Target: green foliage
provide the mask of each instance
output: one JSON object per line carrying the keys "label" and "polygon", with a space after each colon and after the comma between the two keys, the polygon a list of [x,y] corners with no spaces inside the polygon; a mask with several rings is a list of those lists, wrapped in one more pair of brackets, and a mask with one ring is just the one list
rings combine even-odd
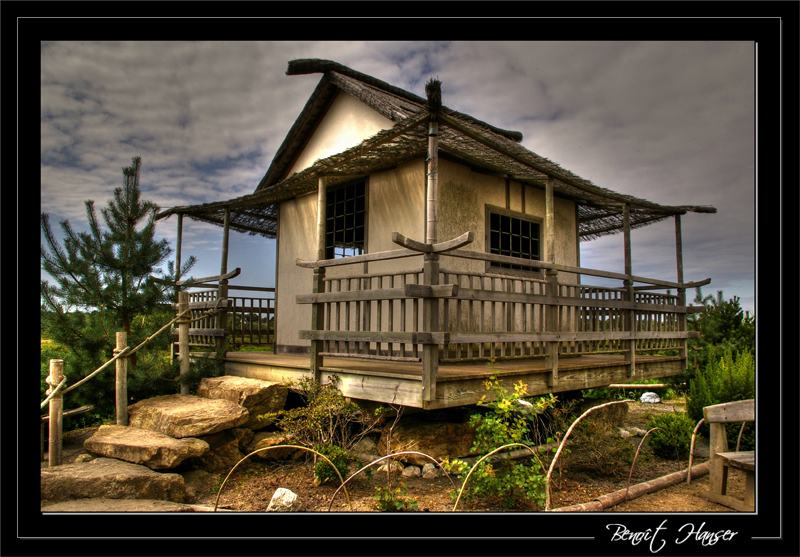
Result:
{"label": "green foliage", "polygon": [[[169,306],[175,293],[169,282],[175,280],[172,262],[167,262],[167,274],[156,275],[156,267],[164,263],[171,252],[167,240],[155,241],[155,215],[159,207],[152,202],[142,200],[139,185],[141,159],[135,156],[130,167],[123,168],[123,186],[114,190],[113,198],[99,211],[106,229],[101,229],[101,221],[91,199],[85,203],[90,232],[76,232],[67,220],[59,223],[64,236],[63,244],[56,239],[46,213],[40,216],[44,243],[41,247],[41,266],[56,282],[42,281],[40,290],[42,334],[67,350],[59,352],[69,384],[73,384],[95,370],[112,357],[118,331],[126,331],[128,346],[135,347],[175,316]],[[169,334],[165,332],[128,359],[128,389],[133,399],[176,392],[175,369],[164,356],[170,341]],[[89,382],[65,396],[66,409],[91,403],[102,416],[114,416],[114,366],[112,365]],[[42,377],[48,375],[49,357],[42,351]],[[182,275],[193,266],[195,258],[189,258],[180,271]]]}
{"label": "green foliage", "polygon": [[[703,418],[703,407],[712,405],[755,398],[755,361],[753,353],[747,350],[734,354],[730,347],[713,348],[710,360],[702,372],[698,372],[690,383],[690,388],[687,397],[687,412],[690,418],[696,422]],[[748,424],[747,431],[742,440],[742,450],[753,450],[755,443],[753,424]],[[730,424],[727,428],[729,445],[736,447],[739,429]],[[703,426],[703,431],[707,434],[708,428],[707,424]]]}
{"label": "green foliage", "polygon": [[336,472],[324,459],[319,459],[315,466],[314,471],[315,478],[320,484],[330,479],[338,482],[340,474],[342,478],[348,478],[348,467],[349,453],[341,447],[328,444],[326,445],[316,445],[312,448],[327,457],[334,465],[338,471],[339,475]]}
{"label": "green foliage", "polygon": [[[475,429],[476,439],[471,450],[485,454],[510,443],[533,445],[531,433],[536,427],[536,417],[554,404],[556,399],[552,395],[531,401],[523,399],[527,393],[527,386],[521,382],[515,385],[513,394],[508,391],[495,375],[485,382],[485,387],[494,393],[494,399],[488,402],[485,395],[478,404],[487,407],[490,411],[472,415],[469,423]],[[545,496],[542,468],[538,459],[524,464],[509,459],[493,463],[488,459],[479,465],[470,478],[470,485],[464,492],[463,498],[468,501],[495,495],[502,496],[503,505],[508,508],[516,506],[520,497],[543,505]],[[464,482],[470,468],[462,461],[455,460],[445,465],[459,474],[459,479]]]}
{"label": "green foliage", "polygon": [[376,486],[376,493],[373,497],[375,500],[379,510],[383,512],[414,511],[418,511],[418,502],[414,499],[407,496],[407,489],[405,483],[401,482],[399,486],[393,489],[389,486]]}
{"label": "green foliage", "polygon": [[259,416],[263,418],[275,418],[277,427],[291,436],[296,442],[309,447],[339,447],[346,451],[350,450],[354,444],[370,432],[375,430],[382,418],[378,416],[372,416],[353,402],[348,402],[335,385],[339,379],[333,375],[330,382],[322,384],[309,378],[302,379],[292,388],[300,393],[306,401],[304,406]]}
{"label": "green foliage", "polygon": [[698,314],[691,314],[688,319],[689,330],[700,331],[700,338],[688,340],[689,354],[689,365],[695,369],[705,369],[706,365],[714,358],[715,352],[729,350],[734,354],[745,351],[755,352],[755,317],[741,308],[739,298],[735,296],[731,299],[726,301],[723,297],[723,291],[718,291],[715,299],[711,294],[704,297],[701,288],[697,288],[694,303],[704,305],[704,311]]}
{"label": "green foliage", "polygon": [[647,440],[656,455],[665,459],[680,460],[687,459],[690,452],[691,440],[695,424],[686,412],[676,412],[672,413],[660,413],[651,418],[647,425],[647,429],[659,428],[648,435]]}

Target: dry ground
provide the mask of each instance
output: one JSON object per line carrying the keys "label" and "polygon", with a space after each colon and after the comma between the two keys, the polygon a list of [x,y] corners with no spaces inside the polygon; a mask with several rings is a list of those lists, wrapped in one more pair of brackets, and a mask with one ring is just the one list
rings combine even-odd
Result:
{"label": "dry ground", "polygon": [[[303,511],[326,512],[338,485],[332,481],[317,487],[313,485],[313,466],[311,462],[295,461],[273,463],[251,460],[241,465],[228,481],[219,497],[219,509],[252,512],[264,512],[274,492],[280,487],[288,488],[298,494],[304,504]],[[708,475],[688,483],[682,482],[671,487],[610,508],[605,512],[735,512],[728,508],[709,502],[698,494],[708,488]],[[551,507],[556,508],[591,501],[598,496],[626,488],[630,466],[620,461],[619,470],[614,476],[604,477],[590,472],[565,470],[554,482]],[[450,496],[453,486],[445,476],[433,479],[403,478],[409,498],[414,498],[420,512],[453,512],[454,499]],[[374,472],[371,478],[362,473],[346,485],[353,512],[374,512],[378,510],[374,497],[377,486],[387,486],[387,474]],[[631,485],[685,469],[688,462],[661,459],[652,454],[645,443],[631,479]],[[644,405],[630,402],[626,426],[645,429],[648,416],[654,412],[672,411],[675,406],[682,410],[682,406],[677,404]],[[200,489],[194,503],[214,506],[225,474],[209,476],[206,486]],[[82,442],[94,431],[85,430],[67,435],[64,449],[65,463],[71,462],[83,451]],[[498,498],[470,503],[461,502],[459,510],[478,512],[506,511]],[[743,499],[744,489],[744,474],[737,470],[730,471],[728,494]],[[331,512],[351,511],[345,492],[340,490],[333,501]],[[707,443],[701,440],[696,450],[695,465],[707,460]],[[538,507],[524,503],[513,510],[519,512],[541,511]],[[394,487],[400,484],[401,478],[397,474],[392,479]],[[641,438],[634,437],[629,440],[637,446]],[[460,487],[456,477],[452,480]]]}

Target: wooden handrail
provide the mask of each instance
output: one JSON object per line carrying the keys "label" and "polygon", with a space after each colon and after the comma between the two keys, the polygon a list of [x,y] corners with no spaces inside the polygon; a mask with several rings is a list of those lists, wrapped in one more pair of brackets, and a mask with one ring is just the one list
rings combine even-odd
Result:
{"label": "wooden handrail", "polygon": [[177,286],[182,286],[190,281],[193,283],[201,283],[211,281],[216,281],[225,280],[237,277],[241,272],[241,268],[237,268],[227,273],[219,275],[199,278],[196,279],[192,277],[181,281],[176,281],[175,284]]}

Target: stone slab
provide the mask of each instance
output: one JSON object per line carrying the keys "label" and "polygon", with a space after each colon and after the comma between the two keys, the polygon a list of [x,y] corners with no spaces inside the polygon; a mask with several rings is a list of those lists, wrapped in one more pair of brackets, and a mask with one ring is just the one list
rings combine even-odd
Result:
{"label": "stone slab", "polygon": [[207,435],[227,429],[242,427],[249,419],[248,410],[233,402],[226,400],[212,399],[190,395],[166,395],[140,401],[128,407],[129,421],[130,426],[156,431],[177,439]]}
{"label": "stone slab", "polygon": [[108,458],[98,458],[88,462],[69,464],[41,469],[41,500],[57,502],[74,499],[91,498],[130,499],[153,499],[166,500],[181,503],[185,497],[185,484],[182,476],[175,473],[162,473],[154,471],[145,466]]}
{"label": "stone slab", "polygon": [[203,378],[197,390],[197,396],[208,398],[227,400],[247,408],[249,412],[249,420],[242,426],[254,430],[261,429],[273,423],[274,419],[259,418],[258,416],[283,410],[287,399],[288,389],[286,385],[279,383],[250,378],[233,376],[220,376],[222,377]]}
{"label": "stone slab", "polygon": [[105,425],[100,427],[95,434],[84,442],[84,448],[92,454],[144,465],[155,470],[168,469],[176,467],[187,458],[198,457],[210,451],[209,443],[195,438],[176,439],[162,433],[146,429],[114,425]]}
{"label": "stone slab", "polygon": [[195,512],[194,508],[190,505],[168,501],[147,499],[118,499],[96,498],[88,498],[62,502],[41,507],[42,512],[101,512],[105,513],[114,512]]}

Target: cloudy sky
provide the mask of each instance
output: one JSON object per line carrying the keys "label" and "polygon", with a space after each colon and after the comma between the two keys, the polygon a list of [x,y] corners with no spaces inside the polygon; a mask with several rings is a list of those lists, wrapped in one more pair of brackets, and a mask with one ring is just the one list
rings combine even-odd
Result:
{"label": "cloudy sky", "polygon": [[[443,82],[443,104],[494,125],[524,133],[522,145],[599,186],[667,205],[713,205],[718,214],[686,214],[682,219],[685,280],[713,279],[703,294],[723,290],[726,298],[738,296],[744,308],[754,312],[755,244],[755,51],[753,42],[707,42],[206,42],[133,42],[127,43],[45,42],[41,48],[41,210],[50,214],[52,225],[66,218],[78,229],[86,227],[84,200],[92,199],[102,207],[121,183],[121,170],[135,155],[143,158],[141,184],[144,196],[163,208],[227,199],[253,192],[321,75],[285,76],[287,61],[297,58],[328,58],[424,97],[424,82],[435,76]],[[672,219],[632,232],[633,274],[676,280],[674,227]],[[274,286],[275,241],[232,232],[228,268],[242,267],[237,284]],[[183,254],[198,257],[194,277],[219,273],[222,229],[186,219],[183,228]],[[623,272],[623,239],[617,235],[582,244],[581,266]],[[158,235],[175,244],[176,217],[159,223]],[[585,276],[585,283],[602,284]]]}

